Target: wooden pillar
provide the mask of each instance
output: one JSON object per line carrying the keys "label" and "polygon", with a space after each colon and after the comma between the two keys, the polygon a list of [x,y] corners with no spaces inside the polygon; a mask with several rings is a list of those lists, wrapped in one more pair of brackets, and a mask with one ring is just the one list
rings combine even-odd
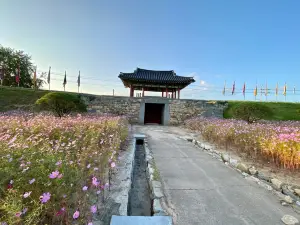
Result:
{"label": "wooden pillar", "polygon": [[130,89],[130,97],[134,97],[134,88],[131,84]]}
{"label": "wooden pillar", "polygon": [[166,88],[166,96],[168,99],[168,88]]}
{"label": "wooden pillar", "polygon": [[175,88],[174,95],[175,100],[176,98],[176,90]]}
{"label": "wooden pillar", "polygon": [[178,99],[180,99],[180,89],[178,89]]}
{"label": "wooden pillar", "polygon": [[144,90],[145,90],[143,86],[142,91],[142,97],[144,97]]}
{"label": "wooden pillar", "polygon": [[171,98],[173,99],[174,97],[174,91],[172,90]]}
{"label": "wooden pillar", "polygon": [[164,97],[164,91],[162,89],[162,97]]}

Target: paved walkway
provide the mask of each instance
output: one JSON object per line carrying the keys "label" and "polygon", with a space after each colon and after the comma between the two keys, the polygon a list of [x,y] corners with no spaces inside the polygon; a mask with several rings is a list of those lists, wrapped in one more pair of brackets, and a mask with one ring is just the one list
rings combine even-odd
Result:
{"label": "paved walkway", "polygon": [[175,224],[180,225],[246,225],[272,225],[283,224],[280,219],[286,214],[292,215],[299,219],[299,214],[295,213],[292,209],[281,205],[275,196],[263,188],[254,183],[243,178],[241,174],[196,148],[190,143],[177,138],[188,134],[178,128],[173,127],[153,126],[135,126],[135,132],[143,133],[147,135],[149,147],[153,152],[157,167],[160,172],[168,201],[176,214],[176,219]]}

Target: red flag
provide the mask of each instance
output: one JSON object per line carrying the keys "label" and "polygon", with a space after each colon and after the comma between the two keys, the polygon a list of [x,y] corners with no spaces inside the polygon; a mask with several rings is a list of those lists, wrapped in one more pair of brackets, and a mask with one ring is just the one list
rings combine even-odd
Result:
{"label": "red flag", "polygon": [[18,65],[18,69],[16,69],[16,73],[15,80],[16,78],[16,82],[19,86],[20,78],[20,65]]}
{"label": "red flag", "polygon": [[234,80],[232,91],[232,96],[234,94],[235,90],[235,82]]}

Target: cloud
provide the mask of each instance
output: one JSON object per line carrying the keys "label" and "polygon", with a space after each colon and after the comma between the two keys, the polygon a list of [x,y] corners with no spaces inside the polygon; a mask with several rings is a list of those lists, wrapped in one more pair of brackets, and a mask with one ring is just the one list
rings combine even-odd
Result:
{"label": "cloud", "polygon": [[206,86],[206,81],[202,80],[200,80],[200,85],[204,86],[205,84]]}

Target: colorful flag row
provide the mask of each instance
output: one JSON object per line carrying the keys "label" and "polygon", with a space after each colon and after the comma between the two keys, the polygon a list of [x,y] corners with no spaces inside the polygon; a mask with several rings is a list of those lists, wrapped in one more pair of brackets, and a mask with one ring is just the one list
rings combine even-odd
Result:
{"label": "colorful flag row", "polygon": [[[266,83],[265,89],[261,88],[261,94],[264,89],[264,94],[267,96],[269,94],[269,90],[272,90],[268,88],[268,84]],[[286,82],[283,88],[283,95],[286,96],[287,92],[287,85]],[[233,95],[236,91],[235,81],[232,86],[231,94]],[[246,83],[244,83],[242,90],[243,95],[245,96],[246,92]],[[255,97],[258,93],[258,87],[256,84],[256,86],[253,93]],[[224,95],[226,94],[226,90],[227,90],[226,86],[226,82],[225,80],[224,87],[222,93]],[[275,89],[275,95],[277,96],[279,91],[278,84],[278,82]],[[294,95],[296,93],[296,89],[294,86],[293,91]]]}

